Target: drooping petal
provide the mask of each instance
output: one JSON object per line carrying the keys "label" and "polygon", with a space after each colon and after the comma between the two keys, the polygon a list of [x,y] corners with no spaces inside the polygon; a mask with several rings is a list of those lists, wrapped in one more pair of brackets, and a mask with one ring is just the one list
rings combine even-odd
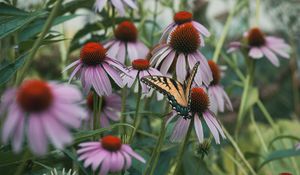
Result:
{"label": "drooping petal", "polygon": [[119,0],[111,0],[111,1],[113,5],[117,10],[121,16],[124,16],[125,15],[125,11],[123,3]]}
{"label": "drooping petal", "polygon": [[107,151],[102,151],[101,154],[100,152],[98,156],[97,154],[97,157],[92,164],[92,167],[93,171],[97,170],[97,169],[104,160],[109,154]]}
{"label": "drooping petal", "polygon": [[74,62],[69,65],[65,68],[64,69],[62,72],[64,72],[71,68],[71,67],[75,67],[73,66],[80,64],[81,60],[78,60]]}
{"label": "drooping petal", "polygon": [[95,4],[94,5],[95,11],[100,12],[101,12],[107,2],[107,0],[96,0]]}
{"label": "drooping petal", "polygon": [[178,80],[178,81],[183,82],[185,81],[187,73],[186,67],[185,56],[184,54],[180,54],[178,57],[176,65],[176,76]]}
{"label": "drooping petal", "polygon": [[121,148],[121,150],[126,152],[127,153],[141,162],[144,163],[146,162],[145,159],[138,154],[132,150],[132,149],[129,145],[123,144]]}
{"label": "drooping petal", "polygon": [[125,63],[126,53],[126,48],[125,43],[121,42],[120,41],[120,46],[118,54],[117,53],[117,58],[120,63],[124,64]]}
{"label": "drooping petal", "polygon": [[22,117],[26,117],[24,115],[17,105],[18,104],[13,103],[11,107],[9,107],[9,111],[8,112],[7,117],[3,125],[2,135],[2,139],[3,143],[7,143],[9,138],[13,133],[14,129],[15,130],[19,120],[21,120]]}
{"label": "drooping petal", "polygon": [[217,144],[220,144],[220,139],[218,131],[213,123],[211,122],[209,118],[210,118],[210,114],[208,112],[204,112],[203,115],[203,117],[206,123],[214,137],[215,140]]}
{"label": "drooping petal", "polygon": [[263,57],[263,53],[262,52],[259,48],[255,47],[252,47],[249,52],[249,56],[256,59]]}
{"label": "drooping petal", "polygon": [[172,23],[167,26],[164,30],[161,36],[159,43],[165,43],[167,38],[168,34],[170,34],[170,31],[172,31],[175,24],[173,21]]}
{"label": "drooping petal", "polygon": [[102,163],[101,166],[100,170],[99,175],[107,175],[110,169],[110,164],[111,154],[110,152],[108,156],[107,154],[107,156]]}
{"label": "drooping petal", "polygon": [[110,65],[104,64],[103,65],[103,66],[105,70],[110,76],[118,86],[122,88],[123,86],[124,88],[124,84],[122,78],[121,78],[119,73],[115,70],[110,67],[108,66]]}
{"label": "drooping petal", "polygon": [[29,117],[28,125],[28,129],[27,136],[29,140],[29,145],[31,149],[32,152],[38,155],[42,155],[46,154],[47,150],[47,139],[45,131],[43,127],[42,122],[40,116],[36,115],[36,116],[33,115]]}
{"label": "drooping petal", "polygon": [[204,27],[204,26],[197,22],[193,21],[192,23],[195,28],[202,34],[207,37],[211,36],[210,35],[210,33],[207,28]]}
{"label": "drooping petal", "polygon": [[13,151],[17,153],[19,153],[21,151],[22,147],[22,145],[24,137],[24,125],[25,119],[26,118],[22,117],[18,120],[18,122],[16,126],[16,130],[15,128],[14,133],[12,141],[13,145],[12,144],[13,148]]}
{"label": "drooping petal", "polygon": [[175,126],[174,127],[173,132],[170,139],[173,142],[178,142],[182,140],[185,136],[188,130],[188,128],[190,124],[190,120],[183,119],[183,117],[180,117],[176,122]]}
{"label": "drooping petal", "polygon": [[200,119],[197,113],[194,117],[194,125],[196,134],[198,139],[200,143],[202,143],[204,139],[204,136],[202,124]]}
{"label": "drooping petal", "polygon": [[277,67],[278,67],[280,63],[279,62],[279,61],[277,57],[271,50],[264,46],[265,47],[261,47],[261,50],[264,54],[269,60],[271,63]]}
{"label": "drooping petal", "polygon": [[130,60],[134,61],[133,60],[138,58],[138,50],[136,48],[136,44],[135,43],[127,42],[128,56],[130,59]]}

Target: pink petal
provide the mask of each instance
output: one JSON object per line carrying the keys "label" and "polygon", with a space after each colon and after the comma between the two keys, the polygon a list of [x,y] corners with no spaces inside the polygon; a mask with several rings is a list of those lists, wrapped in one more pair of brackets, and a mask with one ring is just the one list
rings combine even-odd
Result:
{"label": "pink petal", "polygon": [[176,74],[178,81],[183,82],[185,81],[187,73],[186,66],[185,58],[184,54],[180,54],[178,57],[176,65]]}
{"label": "pink petal", "polygon": [[220,139],[218,131],[214,125],[209,119],[210,118],[210,114],[208,112],[204,112],[203,115],[203,117],[206,123],[214,137],[215,140],[217,144],[220,144]]}
{"label": "pink petal", "polygon": [[173,142],[177,142],[182,140],[185,136],[188,130],[188,128],[190,124],[190,120],[188,118],[187,120],[182,117],[180,117],[176,122],[175,126],[173,130],[173,132],[170,139]]}
{"label": "pink petal", "polygon": [[122,151],[122,153],[125,159],[125,169],[127,169],[131,167],[132,161],[130,156],[124,151]]}
{"label": "pink petal", "polygon": [[163,75],[166,75],[175,57],[176,53],[177,52],[170,52],[170,53],[164,60],[161,65],[160,70]]}
{"label": "pink petal", "polygon": [[101,166],[100,170],[99,175],[107,175],[110,169],[110,166],[111,152],[108,156],[107,154],[106,160],[105,158]]}
{"label": "pink petal", "polygon": [[264,54],[269,60],[271,63],[277,67],[279,66],[279,61],[277,57],[271,50],[264,46],[265,47],[261,47],[261,50]]}
{"label": "pink petal", "polygon": [[124,0],[125,3],[129,6],[134,9],[137,9],[137,7],[135,3],[131,0]]}
{"label": "pink petal", "polygon": [[263,57],[263,53],[262,52],[259,48],[255,47],[252,47],[249,52],[249,56],[256,59]]}
{"label": "pink petal", "polygon": [[207,37],[211,36],[210,35],[210,33],[207,29],[207,28],[204,27],[204,26],[197,22],[193,21],[192,23],[195,28],[202,34]]}
{"label": "pink petal", "polygon": [[128,57],[131,58],[129,59],[133,61],[133,60],[138,58],[138,52],[136,46],[136,44],[134,43],[128,42],[127,45]]}
{"label": "pink petal", "polygon": [[121,78],[119,73],[115,70],[110,67],[109,65],[105,64],[103,64],[103,66],[105,70],[110,76],[118,86],[122,88],[123,86],[124,88],[124,84],[122,78]]}
{"label": "pink petal", "polygon": [[124,64],[125,63],[126,53],[126,47],[124,43],[122,42],[120,42],[120,46],[119,51],[117,55],[117,57],[118,61],[119,61]]}
{"label": "pink petal", "polygon": [[100,12],[101,12],[105,5],[107,1],[108,0],[96,0],[95,4],[94,5],[95,11]]}
{"label": "pink petal", "polygon": [[3,125],[2,137],[2,141],[3,141],[5,145],[7,143],[9,138],[13,133],[16,128],[19,121],[24,117],[25,117],[22,113],[22,112],[17,105],[17,104],[13,103],[8,109],[9,110],[7,116],[7,117]]}
{"label": "pink petal", "polygon": [[132,150],[132,149],[129,145],[123,144],[121,148],[121,150],[126,152],[127,153],[141,162],[144,163],[146,162],[145,159],[138,154]]}
{"label": "pink petal", "polygon": [[204,136],[202,124],[200,119],[198,115],[196,114],[194,117],[194,125],[196,134],[198,139],[200,143],[202,143],[204,139]]}
{"label": "pink petal", "polygon": [[33,116],[30,116],[28,124],[28,131],[27,136],[29,140],[29,145],[31,149],[32,152],[38,155],[43,155],[47,153],[47,139],[45,131],[43,127],[42,122],[40,116],[36,115],[31,115]]}
{"label": "pink petal", "polygon": [[22,145],[24,137],[24,125],[25,119],[26,118],[22,117],[18,120],[18,122],[16,126],[16,130],[15,128],[13,139],[12,141],[13,145],[12,144],[13,148],[13,151],[17,153],[21,151],[22,147]]}
{"label": "pink petal", "polygon": [[113,5],[117,10],[121,16],[124,16],[125,15],[125,11],[123,3],[119,0],[111,0],[111,1]]}
{"label": "pink petal", "polygon": [[109,153],[106,151],[102,151],[102,152],[98,154],[96,159],[94,161],[92,165],[92,167],[93,171],[97,171],[96,170],[104,160],[108,155],[109,157]]}

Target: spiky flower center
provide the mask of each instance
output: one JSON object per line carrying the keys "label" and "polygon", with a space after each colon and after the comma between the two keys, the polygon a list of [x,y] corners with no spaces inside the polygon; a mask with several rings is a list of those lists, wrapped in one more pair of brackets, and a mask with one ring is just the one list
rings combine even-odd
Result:
{"label": "spiky flower center", "polygon": [[[91,91],[88,95],[86,100],[88,108],[92,111],[93,111],[94,107],[94,93],[92,92]],[[105,107],[106,103],[106,101],[104,97],[100,100],[102,100],[101,103],[101,107],[100,111],[104,111],[102,109]]]}
{"label": "spiky flower center", "polygon": [[150,67],[150,63],[149,60],[143,59],[137,59],[133,61],[132,62],[132,67],[137,70],[146,70]]}
{"label": "spiky flower center", "polygon": [[51,90],[47,83],[43,81],[39,80],[26,80],[20,87],[17,93],[17,101],[18,103],[24,111],[29,112],[40,112],[45,110],[52,104],[53,100],[53,95]]}
{"label": "spiky flower center", "polygon": [[175,23],[180,25],[181,24],[189,22],[191,22],[193,17],[192,13],[185,11],[181,11],[177,13],[173,16],[175,17],[173,18]]}
{"label": "spiky flower center", "polygon": [[94,42],[90,42],[86,44],[85,44],[81,50],[80,57],[81,61],[85,64],[90,66],[94,66],[99,64],[104,60],[106,56],[106,52],[107,52],[105,48],[99,43]]}
{"label": "spiky flower center", "polygon": [[248,41],[248,43],[250,46],[254,46],[259,47],[265,44],[266,40],[265,42],[265,37],[261,30],[258,28],[254,28],[250,29],[247,37]]}
{"label": "spiky flower center", "polygon": [[187,53],[192,53],[196,51],[200,45],[200,36],[197,31],[190,22],[179,26],[171,33],[170,44],[171,47],[176,51],[182,53],[189,54]]}
{"label": "spiky flower center", "polygon": [[212,80],[211,85],[215,85],[219,84],[221,77],[221,73],[219,67],[214,61],[210,60],[209,59],[208,63],[212,72],[213,78],[213,82]]}
{"label": "spiky flower center", "polygon": [[138,32],[137,29],[133,23],[129,21],[125,21],[121,23],[120,23],[114,32],[116,38],[119,40],[126,42],[135,42],[137,39]]}
{"label": "spiky flower center", "polygon": [[120,138],[119,138],[115,136],[110,135],[106,136],[101,139],[101,143],[103,148],[109,151],[116,151],[120,150],[121,146],[122,146],[122,142]]}
{"label": "spiky flower center", "polygon": [[209,98],[207,94],[204,90],[203,88],[198,88],[192,88],[191,95],[191,102],[190,107],[192,112],[198,113],[202,113],[206,111],[208,109],[209,105]]}

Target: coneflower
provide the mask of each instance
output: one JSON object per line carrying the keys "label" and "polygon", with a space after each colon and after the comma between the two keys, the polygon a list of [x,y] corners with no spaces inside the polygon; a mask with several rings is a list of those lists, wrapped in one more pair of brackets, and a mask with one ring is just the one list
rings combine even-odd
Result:
{"label": "coneflower", "polygon": [[254,59],[259,59],[263,57],[264,56],[274,65],[278,67],[280,65],[278,57],[275,55],[278,55],[284,58],[289,58],[289,54],[290,46],[286,44],[284,40],[280,38],[272,36],[265,36],[263,32],[258,28],[253,28],[244,34],[244,42],[238,42],[238,41],[230,43],[230,47],[228,51],[228,52],[232,52],[235,51],[240,48],[243,48],[248,50],[248,56]]}
{"label": "coneflower", "polygon": [[108,52],[108,56],[115,58],[122,63],[125,63],[125,57],[128,56],[130,60],[131,61],[132,61],[137,58],[145,58],[149,50],[142,42],[138,41],[138,31],[134,24],[130,21],[124,21],[118,25],[114,32],[114,34],[115,38],[105,43],[104,47],[107,48]]}
{"label": "coneflower", "polygon": [[127,70],[125,66],[116,60],[111,58],[106,55],[106,49],[99,43],[94,42],[90,42],[85,44],[82,49],[80,55],[80,59],[67,66],[64,70],[65,71],[75,66],[75,68],[70,76],[70,81],[76,76],[81,80],[84,90],[86,94],[93,88],[99,96],[106,95],[110,95],[112,92],[112,88],[111,83],[109,77],[120,87],[125,86],[120,75],[121,73],[126,74]]}

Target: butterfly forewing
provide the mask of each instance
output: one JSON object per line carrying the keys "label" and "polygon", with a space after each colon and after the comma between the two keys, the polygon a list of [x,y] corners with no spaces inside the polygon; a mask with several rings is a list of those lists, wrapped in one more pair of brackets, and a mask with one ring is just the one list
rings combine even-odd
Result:
{"label": "butterfly forewing", "polygon": [[142,81],[147,84],[164,94],[167,95],[168,99],[174,101],[174,100],[180,105],[183,107],[187,107],[187,100],[184,91],[183,85],[179,82],[173,79],[167,77],[159,76],[147,76],[142,78]]}
{"label": "butterfly forewing", "polygon": [[190,99],[189,101],[190,97],[191,87],[193,83],[194,79],[198,69],[198,67],[200,63],[201,62],[197,62],[194,66],[187,81],[185,88],[185,96],[187,97],[187,101],[191,102],[190,101]]}

